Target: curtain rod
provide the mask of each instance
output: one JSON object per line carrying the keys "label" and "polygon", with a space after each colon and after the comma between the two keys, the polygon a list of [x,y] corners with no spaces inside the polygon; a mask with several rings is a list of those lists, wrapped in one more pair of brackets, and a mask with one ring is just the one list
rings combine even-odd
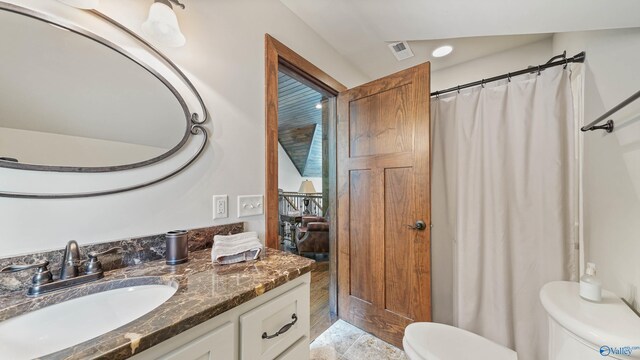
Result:
{"label": "curtain rod", "polygon": [[443,94],[468,88],[478,86],[483,86],[488,83],[506,79],[511,79],[512,77],[529,73],[536,72],[540,73],[544,69],[561,65],[565,66],[569,63],[583,63],[586,57],[585,51],[583,51],[569,58],[566,57],[566,50],[564,53],[552,57],[547,63],[540,65],[528,67],[528,68],[481,80],[437,91],[430,93],[431,97],[435,96],[437,97]]}
{"label": "curtain rod", "polygon": [[614,127],[614,121],[610,119],[603,125],[597,126],[595,125],[606,119],[610,116],[639,98],[640,98],[640,90],[617,105],[595,120],[589,124],[581,128],[582,132],[597,130],[604,130],[609,133],[613,131]]}

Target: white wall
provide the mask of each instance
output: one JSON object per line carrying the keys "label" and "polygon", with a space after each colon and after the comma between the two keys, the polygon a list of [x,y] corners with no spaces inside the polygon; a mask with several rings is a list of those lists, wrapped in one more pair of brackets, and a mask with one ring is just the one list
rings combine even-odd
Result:
{"label": "white wall", "polygon": [[278,187],[286,192],[296,192],[298,191],[303,180],[311,180],[317,192],[322,192],[322,177],[302,177],[288,155],[286,153],[282,146],[278,143]]}
{"label": "white wall", "polygon": [[[640,310],[640,113],[640,99],[627,108],[611,117],[615,120],[615,131],[609,135],[602,131],[583,134],[584,148],[584,223],[585,261],[595,262],[604,287],[633,303],[636,309]],[[570,53],[586,50],[585,103],[584,116],[586,124],[591,122],[611,108],[640,89],[640,27],[635,29],[565,33],[554,36],[554,52],[566,49]]]}
{"label": "white wall", "polygon": [[[488,56],[458,65],[433,72],[431,76],[431,91],[439,90],[505,73],[511,70],[518,70],[528,66],[544,63],[552,56],[552,39],[550,37],[541,41]],[[453,234],[446,232],[446,215],[442,210],[447,202],[443,194],[435,192],[432,195],[432,222],[434,226],[432,230],[432,309],[434,321],[453,325]]]}
{"label": "white wall", "polygon": [[[343,59],[321,38],[277,0],[221,0],[217,1],[189,1],[185,11],[176,10],[188,44],[181,48],[166,50],[166,54],[180,66],[200,91],[211,113],[211,119],[207,126],[212,137],[203,156],[192,166],[174,178],[146,189],[103,197],[68,200],[32,200],[0,198],[0,257],[32,251],[62,247],[68,240],[74,239],[83,244],[157,233],[179,228],[193,228],[237,221],[236,196],[244,194],[264,194],[264,34],[269,33],[348,87],[357,85],[369,80]],[[151,1],[134,2],[122,0],[102,1],[100,9],[135,29],[144,21]],[[229,219],[212,221],[212,197],[216,194],[229,194]],[[53,13],[67,13],[71,10],[55,10],[65,5],[55,1],[13,0],[35,7],[43,6]],[[248,229],[264,232],[264,216],[239,219],[247,222]],[[74,181],[99,182],[109,178],[82,174],[73,177]],[[6,178],[23,176],[15,171],[0,169],[0,187]],[[143,174],[144,170],[131,172]]]}
{"label": "white wall", "polygon": [[431,91],[441,90],[474,81],[502,74],[512,70],[519,70],[530,65],[537,65],[546,62],[552,55],[552,37],[550,36],[543,40],[504,51],[457,65],[433,72],[431,76]]}
{"label": "white wall", "polygon": [[165,153],[170,149],[128,143],[81,137],[0,127],[0,156],[17,158],[21,163],[41,165],[66,166],[77,166],[98,167],[131,164],[151,159]]}

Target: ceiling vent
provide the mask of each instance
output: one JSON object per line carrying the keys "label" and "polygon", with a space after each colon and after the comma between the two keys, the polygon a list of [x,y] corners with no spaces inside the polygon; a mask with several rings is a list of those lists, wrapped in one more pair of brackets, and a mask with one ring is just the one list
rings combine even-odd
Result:
{"label": "ceiling vent", "polygon": [[406,59],[414,56],[414,55],[406,41],[400,41],[402,42],[397,42],[388,44],[389,47],[394,55],[398,61]]}

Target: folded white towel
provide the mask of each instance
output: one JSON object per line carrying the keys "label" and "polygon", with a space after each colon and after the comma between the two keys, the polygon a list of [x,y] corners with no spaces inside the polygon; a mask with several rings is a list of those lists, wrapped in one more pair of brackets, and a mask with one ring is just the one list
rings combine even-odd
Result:
{"label": "folded white towel", "polygon": [[256,232],[246,232],[244,233],[229,235],[218,235],[214,236],[214,242],[212,250],[212,261],[221,264],[230,264],[244,261],[257,259],[262,251],[262,245],[259,240]]}

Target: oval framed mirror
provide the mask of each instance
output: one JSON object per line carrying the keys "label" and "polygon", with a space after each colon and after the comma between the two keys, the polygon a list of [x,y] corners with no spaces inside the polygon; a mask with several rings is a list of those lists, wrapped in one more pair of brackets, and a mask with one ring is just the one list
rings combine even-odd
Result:
{"label": "oval framed mirror", "polygon": [[[24,198],[70,198],[105,195],[137,189],[157,183],[177,174],[194,162],[204,149],[208,138],[206,130],[202,125],[208,118],[208,112],[198,92],[182,71],[161,52],[129,29],[105,15],[94,10],[81,10],[109,24],[140,44],[172,73],[172,81],[168,80],[166,68],[162,73],[128,50],[139,48],[121,46],[85,28],[42,12],[0,1],[0,61],[3,65],[0,69],[0,168],[31,171],[71,173],[97,173],[130,170],[152,165],[173,156],[183,148],[192,135],[203,134],[203,141],[195,155],[171,172],[141,183],[110,189],[77,193],[33,193],[0,190],[0,196]],[[180,90],[189,90],[202,108],[200,113],[191,111]],[[176,77],[182,84],[176,85]]]}

